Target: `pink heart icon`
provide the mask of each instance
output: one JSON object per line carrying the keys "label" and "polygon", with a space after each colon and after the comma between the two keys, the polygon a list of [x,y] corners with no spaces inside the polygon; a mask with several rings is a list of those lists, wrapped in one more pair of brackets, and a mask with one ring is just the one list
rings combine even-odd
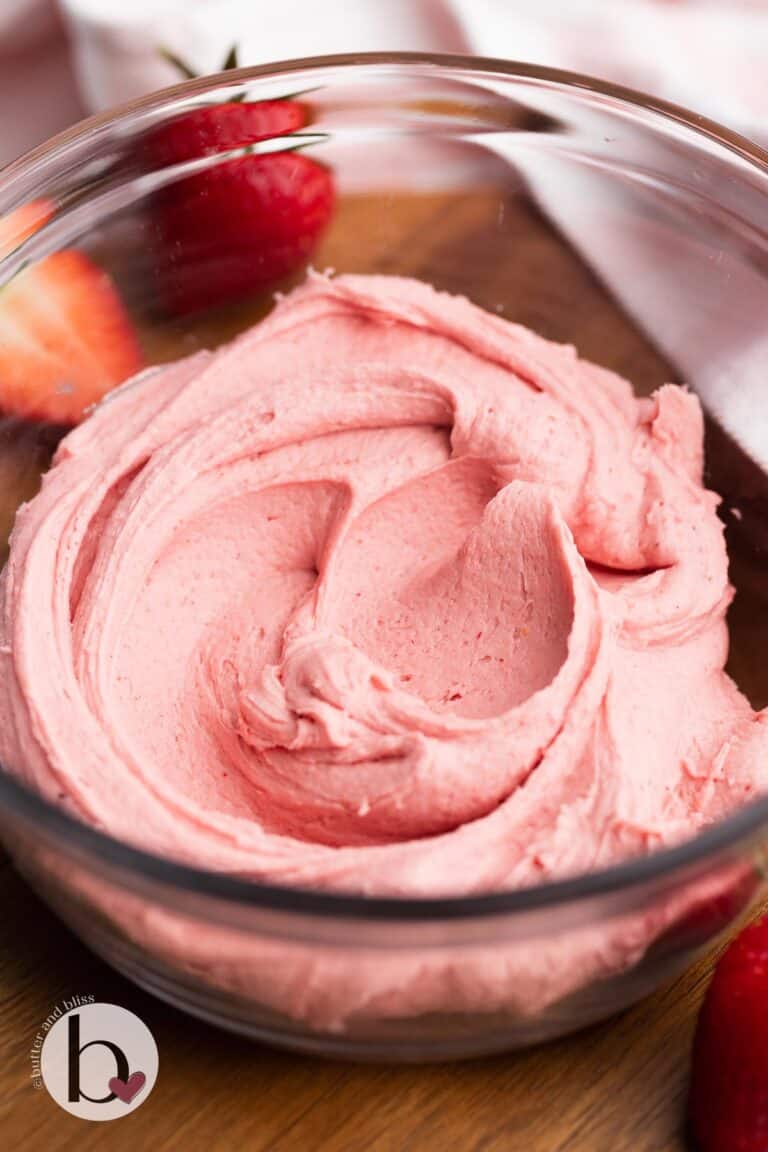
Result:
{"label": "pink heart icon", "polygon": [[122,1101],[128,1105],[143,1087],[146,1081],[146,1077],[143,1072],[137,1071],[129,1076],[126,1081],[116,1076],[111,1078],[108,1083],[110,1090]]}

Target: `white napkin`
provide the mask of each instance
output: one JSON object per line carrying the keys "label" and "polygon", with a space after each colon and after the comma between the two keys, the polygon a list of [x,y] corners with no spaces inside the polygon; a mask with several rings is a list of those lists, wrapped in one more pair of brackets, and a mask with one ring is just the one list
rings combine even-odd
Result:
{"label": "white napkin", "polygon": [[170,49],[200,74],[219,70],[233,44],[237,45],[240,64],[251,65],[293,58],[349,52],[410,50],[456,52],[466,47],[448,0],[59,0],[71,30],[82,91],[87,104],[95,111],[180,80],[179,73],[160,56],[160,48]]}
{"label": "white napkin", "polygon": [[451,0],[473,52],[575,70],[629,86],[681,104],[755,136],[765,136],[768,119],[768,0],[513,0]]}
{"label": "white napkin", "polygon": [[[238,43],[242,62],[249,64],[341,52],[401,50],[465,51],[574,69],[632,86],[696,109],[752,135],[763,136],[768,116],[768,0],[313,0],[59,0],[71,28],[81,86],[87,106],[96,111],[174,81],[177,76],[158,54],[160,44],[185,57],[200,73],[219,69],[232,43]],[[46,0],[1,0],[18,10],[41,6]]]}

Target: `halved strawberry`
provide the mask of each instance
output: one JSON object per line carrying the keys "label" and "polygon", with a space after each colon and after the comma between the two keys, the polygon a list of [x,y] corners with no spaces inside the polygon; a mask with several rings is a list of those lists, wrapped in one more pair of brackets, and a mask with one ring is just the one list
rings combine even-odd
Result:
{"label": "halved strawberry", "polygon": [[0,289],[0,409],[7,413],[62,424],[78,423],[87,408],[102,398],[109,390],[138,371],[142,362],[136,335],[110,277],[81,252],[64,249],[27,268]]}
{"label": "halved strawberry", "polygon": [[50,201],[43,198],[26,203],[4,217],[0,217],[0,259],[2,259],[30,236],[41,228],[51,217],[55,210],[55,205]]}

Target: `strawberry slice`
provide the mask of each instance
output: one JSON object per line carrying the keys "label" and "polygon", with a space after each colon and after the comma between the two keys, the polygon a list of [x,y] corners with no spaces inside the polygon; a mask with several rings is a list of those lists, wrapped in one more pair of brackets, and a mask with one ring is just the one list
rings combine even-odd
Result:
{"label": "strawberry slice", "polygon": [[43,226],[52,216],[55,210],[55,206],[50,200],[38,199],[25,204],[0,219],[0,259],[2,259]]}
{"label": "strawberry slice", "polygon": [[726,951],[718,964],[699,1018],[694,1044],[689,1104],[689,1123],[697,1152],[766,1152],[768,1148],[768,920],[767,916],[743,931]]}
{"label": "strawberry slice", "polygon": [[[163,309],[171,315],[182,316],[236,300],[299,270],[307,261],[332,217],[335,195],[332,174],[315,160],[295,151],[233,157],[165,186],[153,196],[149,209],[149,240],[157,292]],[[241,148],[295,132],[307,123],[307,108],[294,98],[256,102],[233,101],[194,109],[148,131],[139,142],[138,164],[151,171]],[[237,66],[235,50],[229,55],[225,68]],[[186,76],[193,73],[175,60]]]}
{"label": "strawberry slice", "polygon": [[135,373],[142,366],[137,338],[110,277],[81,252],[64,249],[27,268],[0,289],[0,408],[6,413],[61,424],[73,424],[82,419],[86,409],[104,396],[110,389]]}

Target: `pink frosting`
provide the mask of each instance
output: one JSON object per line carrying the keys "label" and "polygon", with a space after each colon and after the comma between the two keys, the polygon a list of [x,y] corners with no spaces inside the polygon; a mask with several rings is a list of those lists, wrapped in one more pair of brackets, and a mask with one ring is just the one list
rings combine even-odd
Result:
{"label": "pink frosting", "polygon": [[39,495],[19,513],[1,589],[0,757],[36,789],[114,835],[197,865],[290,884],[412,896],[490,891],[599,867],[690,835],[766,787],[768,727],[722,670],[727,654],[728,561],[714,495],[702,486],[702,418],[697,398],[672,385],[638,401],[626,381],[517,326],[412,280],[314,276],[229,347],[148,372],[112,396],[64,441]]}

